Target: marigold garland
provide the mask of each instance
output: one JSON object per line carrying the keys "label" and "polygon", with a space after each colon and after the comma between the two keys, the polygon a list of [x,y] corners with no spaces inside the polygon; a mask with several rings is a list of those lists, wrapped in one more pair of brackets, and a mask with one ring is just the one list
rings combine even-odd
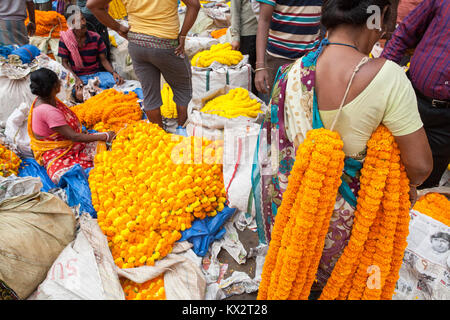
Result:
{"label": "marigold garland", "polygon": [[256,118],[259,114],[264,112],[261,109],[261,104],[257,100],[250,97],[249,91],[243,88],[233,88],[228,93],[217,97],[207,102],[203,108],[200,111],[204,113],[218,115],[227,118],[235,118],[241,116],[252,118]]}
{"label": "marigold garland", "polygon": [[[47,37],[51,34],[51,38],[60,38],[60,31],[67,31],[68,29],[66,18],[62,15],[55,11],[45,11],[35,10],[35,15],[36,29],[35,36]],[[29,17],[27,17],[25,21],[26,26],[29,22]]]}
{"label": "marigold garland", "polygon": [[[361,188],[358,195],[358,201],[350,241],[335,266],[320,297],[321,300],[347,299],[353,300],[360,299],[376,300],[392,298],[402,260],[409,228],[409,183],[404,166],[401,161],[399,149],[392,135],[386,127],[380,126],[372,136],[368,143],[368,151],[361,174]],[[372,280],[369,267],[374,269],[377,274],[375,278],[376,282],[372,284],[367,281]]]}
{"label": "marigold garland", "polygon": [[428,193],[420,198],[416,203],[413,208],[413,209],[434,219],[443,223],[448,226],[450,226],[450,202],[447,197],[441,194],[437,193]]}
{"label": "marigold garland", "polygon": [[93,129],[100,132],[113,131],[117,132],[128,124],[130,124],[142,120],[142,111],[139,104],[137,95],[133,92],[126,94],[113,89],[108,89],[82,103],[71,108],[76,114],[84,126],[88,129]]}
{"label": "marigold garland", "polygon": [[127,13],[126,8],[122,2],[121,0],[112,0],[109,4],[109,6],[108,13],[116,20],[122,19],[127,16]]}
{"label": "marigold garland", "polygon": [[307,297],[313,283],[324,245],[324,239],[319,239],[319,235],[326,233],[340,183],[340,178],[344,164],[343,143],[338,134],[325,129],[318,129],[309,131],[305,140],[298,148],[296,161],[290,175],[288,187],[283,196],[283,201],[277,214],[268,253],[264,265],[258,296],[259,300],[273,299],[277,300],[286,299],[297,299]]}
{"label": "marigold garland", "polygon": [[223,36],[227,33],[228,28],[223,28],[221,29],[216,30],[212,31],[211,32],[211,36],[216,39],[218,39]]}
{"label": "marigold garland", "polygon": [[221,44],[212,45],[210,49],[199,52],[195,54],[191,61],[192,66],[200,67],[205,68],[209,67],[213,62],[218,62],[221,64],[230,66],[238,64],[243,58],[242,52],[232,49],[231,43],[225,43]]}
{"label": "marigold garland", "polygon": [[[407,244],[406,240],[409,230],[409,181],[400,157],[400,152],[393,136],[386,127],[380,126],[369,140],[367,154],[361,174],[361,185],[350,241],[338,261],[321,295],[320,300],[349,299],[391,299],[393,294]],[[309,131],[305,140],[298,148],[296,160],[289,179],[289,183],[276,217],[269,248],[263,270],[258,296],[259,300],[274,299],[308,299],[321,257],[327,232],[335,203],[335,198],[341,179],[344,158],[342,150],[343,144],[338,134],[324,129]],[[372,269],[379,273],[374,284],[370,282]]]}
{"label": "marigold garland", "polygon": [[156,125],[148,122],[140,121],[129,126],[120,132],[113,144],[112,150],[96,154],[94,169],[90,172],[89,180],[94,208],[97,212],[99,226],[106,236],[115,262],[119,268],[131,268],[146,265],[154,265],[155,261],[161,259],[171,252],[174,243],[182,237],[180,232],[191,227],[192,221],[196,218],[202,219],[208,216],[213,216],[224,209],[225,195],[222,172],[223,141],[212,142],[196,137],[185,138],[167,133]]}
{"label": "marigold garland", "polygon": [[161,95],[163,104],[161,107],[161,114],[164,118],[173,119],[177,118],[178,117],[176,104],[173,100],[174,95],[172,90],[170,86],[166,83],[165,83],[161,91]]}
{"label": "marigold garland", "polygon": [[18,175],[19,167],[21,163],[21,159],[12,151],[5,147],[4,145],[0,144],[0,176],[6,177],[13,174],[17,176]]}
{"label": "marigold garland", "polygon": [[121,285],[124,291],[126,300],[166,300],[165,292],[164,287],[164,278],[162,274],[161,276],[143,283],[142,284],[136,283],[128,279],[120,278]]}

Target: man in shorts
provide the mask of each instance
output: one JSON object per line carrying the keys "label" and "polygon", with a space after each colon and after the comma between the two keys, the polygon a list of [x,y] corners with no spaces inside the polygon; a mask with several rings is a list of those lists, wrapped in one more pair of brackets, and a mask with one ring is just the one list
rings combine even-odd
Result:
{"label": "man in shorts", "polygon": [[132,59],[135,72],[141,83],[144,95],[144,110],[149,120],[163,128],[162,118],[160,108],[162,104],[161,91],[161,74],[173,90],[174,100],[177,106],[178,120],[177,134],[186,135],[186,131],[183,127],[187,119],[187,107],[192,97],[191,68],[190,63],[184,52],[184,47],[186,35],[195,22],[200,8],[199,0],[184,0],[187,10],[183,25],[180,32],[180,24],[178,14],[178,0],[122,0],[128,12],[129,27],[120,24],[109,15],[105,7],[112,0],[88,0],[87,6],[101,23],[117,32],[129,41],[129,53]]}
{"label": "man in shorts", "polygon": [[[11,45],[17,45],[22,46],[28,44],[29,40],[28,36],[33,36],[36,30],[35,17],[35,8],[33,0],[0,0],[0,46]],[[29,17],[30,22],[25,26],[25,21],[27,17],[27,12]]]}

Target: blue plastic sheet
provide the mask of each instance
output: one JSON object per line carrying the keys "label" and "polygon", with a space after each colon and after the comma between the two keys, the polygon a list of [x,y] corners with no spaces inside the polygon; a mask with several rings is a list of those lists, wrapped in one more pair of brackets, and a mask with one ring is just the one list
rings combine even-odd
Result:
{"label": "blue plastic sheet", "polygon": [[23,64],[28,64],[32,62],[39,54],[40,56],[40,51],[37,47],[33,45],[28,44],[18,48],[11,52],[12,55],[18,55],[21,60]]}
{"label": "blue plastic sheet", "polygon": [[34,158],[24,158],[21,163],[18,174],[19,177],[33,177],[40,178],[43,185],[41,189],[42,192],[47,192],[52,189],[57,187],[49,177],[45,168],[39,165]]}
{"label": "blue plastic sheet", "polygon": [[225,208],[214,217],[207,217],[202,220],[198,219],[193,222],[192,227],[182,232],[182,238],[178,241],[188,241],[193,244],[192,250],[199,256],[204,257],[208,251],[209,247],[211,243],[222,238],[226,231],[223,227],[224,223],[235,213],[236,209],[234,208],[232,209],[226,206]]}
{"label": "blue plastic sheet", "polygon": [[67,195],[68,199],[68,205],[72,207],[79,204],[80,206],[80,211],[89,213],[93,218],[97,218],[97,214],[95,210],[92,205],[91,191],[90,189],[88,180],[90,169],[85,170],[77,163],[72,169],[64,174],[61,178],[59,182],[58,187],[64,189]]}
{"label": "blue plastic sheet", "polygon": [[4,57],[4,58],[8,58],[9,55],[13,52],[15,48],[11,45],[7,45],[3,46],[0,46],[0,55]]}

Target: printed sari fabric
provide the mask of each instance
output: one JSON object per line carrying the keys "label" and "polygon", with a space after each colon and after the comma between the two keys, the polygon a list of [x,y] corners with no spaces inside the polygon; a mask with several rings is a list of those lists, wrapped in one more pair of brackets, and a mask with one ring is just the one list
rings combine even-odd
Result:
{"label": "printed sari fabric", "polygon": [[[28,122],[28,131],[31,141],[31,147],[38,163],[46,168],[48,175],[55,184],[58,184],[61,177],[72,168],[75,164],[79,164],[85,169],[93,167],[93,163],[97,150],[98,142],[82,143],[69,141],[60,134],[55,133],[44,140],[40,140],[36,138],[33,132],[31,123],[33,108],[36,102],[35,100],[30,111]],[[79,120],[73,111],[68,108],[65,104],[58,100],[56,107],[63,113],[67,123],[74,131],[81,132],[81,125]]]}
{"label": "printed sari fabric", "polygon": [[[322,124],[318,110],[315,92],[315,66],[317,58],[317,52],[312,52],[288,66],[284,66],[279,72],[274,86],[270,108],[262,125],[254,160],[252,181],[253,189],[253,204],[255,208],[259,239],[261,243],[268,244],[278,208],[281,204],[283,194],[287,187],[289,175],[294,163],[296,154],[296,146],[302,143],[307,131],[317,128]],[[312,290],[320,290],[325,284],[349,240],[353,222],[355,207],[348,197],[338,193],[334,210],[330,223],[330,228],[325,240],[325,244],[317,275],[317,282]],[[347,189],[355,198],[359,189],[359,171],[350,173],[344,170],[342,180]],[[364,160],[360,157],[356,159],[348,158],[346,162]]]}

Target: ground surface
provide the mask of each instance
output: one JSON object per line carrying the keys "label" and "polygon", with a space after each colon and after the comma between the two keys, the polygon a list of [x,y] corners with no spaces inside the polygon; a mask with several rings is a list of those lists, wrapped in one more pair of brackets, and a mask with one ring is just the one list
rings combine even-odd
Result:
{"label": "ground surface", "polygon": [[[239,271],[247,273],[253,279],[255,275],[256,263],[254,258],[246,259],[246,263],[240,265],[229,255],[227,251],[222,249],[218,255],[218,259],[220,262],[228,264],[228,269],[224,276],[224,279],[228,278],[235,271]],[[251,248],[257,247],[259,243],[257,233],[252,231],[246,228],[243,232],[237,231],[239,235],[239,238],[248,254]],[[257,296],[257,292],[248,294],[246,293],[239,295],[234,295],[224,300],[256,300]]]}

